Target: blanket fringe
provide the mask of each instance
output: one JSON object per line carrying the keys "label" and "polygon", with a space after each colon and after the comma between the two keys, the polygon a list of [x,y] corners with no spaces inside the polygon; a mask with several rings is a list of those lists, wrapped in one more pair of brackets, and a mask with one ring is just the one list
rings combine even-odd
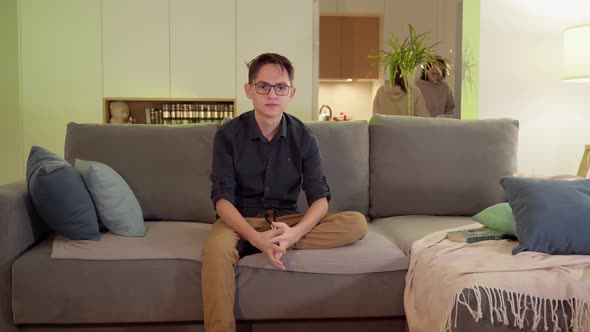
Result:
{"label": "blanket fringe", "polygon": [[[507,326],[511,324],[520,329],[528,328],[534,331],[539,330],[557,332],[581,332],[590,331],[590,304],[576,298],[564,300],[547,299],[534,296],[479,286],[475,286],[466,289],[454,296],[453,300],[444,317],[444,323],[438,332],[451,332],[457,325],[459,306],[463,306],[475,321],[486,318],[493,324],[499,323]],[[484,313],[482,307],[484,296],[487,303],[488,311]]]}

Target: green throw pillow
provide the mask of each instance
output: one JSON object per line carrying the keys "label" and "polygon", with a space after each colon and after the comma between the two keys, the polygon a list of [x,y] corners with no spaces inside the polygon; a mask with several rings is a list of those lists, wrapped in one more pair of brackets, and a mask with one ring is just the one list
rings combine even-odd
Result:
{"label": "green throw pillow", "polygon": [[516,222],[511,208],[508,203],[500,203],[487,208],[475,215],[472,219],[490,228],[500,232],[504,234],[516,235]]}

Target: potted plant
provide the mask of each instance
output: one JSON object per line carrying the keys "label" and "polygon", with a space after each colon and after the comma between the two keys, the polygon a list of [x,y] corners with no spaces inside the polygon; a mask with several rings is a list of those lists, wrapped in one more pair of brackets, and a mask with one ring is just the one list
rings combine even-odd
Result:
{"label": "potted plant", "polygon": [[428,33],[417,34],[413,26],[409,23],[409,36],[402,40],[392,33],[390,38],[386,43],[390,50],[378,50],[379,55],[370,55],[369,58],[376,59],[375,65],[384,65],[385,73],[389,80],[389,82],[393,87],[396,74],[399,70],[404,81],[408,96],[408,115],[413,116],[414,114],[412,99],[416,70],[422,65],[428,66],[430,64],[436,63],[436,60],[442,58],[434,53],[433,48],[439,43],[430,44],[428,38]]}

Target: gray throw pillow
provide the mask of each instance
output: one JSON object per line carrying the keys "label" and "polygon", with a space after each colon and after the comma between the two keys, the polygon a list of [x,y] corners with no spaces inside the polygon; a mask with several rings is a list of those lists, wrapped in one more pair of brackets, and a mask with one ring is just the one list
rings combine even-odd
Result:
{"label": "gray throw pillow", "polygon": [[99,162],[87,161],[75,159],[75,167],[81,174],[92,197],[98,213],[99,219],[108,230],[115,234],[125,236],[145,236],[145,227],[141,207],[136,197],[130,187],[120,175],[109,166]]}
{"label": "gray throw pillow", "polygon": [[500,182],[506,193],[508,201],[514,214],[517,226],[516,231],[520,243],[513,251],[513,255],[524,251],[533,251],[551,254],[590,254],[590,196],[590,180],[564,180],[532,178],[502,177]]}
{"label": "gray throw pillow", "polygon": [[80,174],[65,160],[53,153],[41,147],[33,146],[28,157],[26,177],[29,194],[37,212],[44,222],[53,230],[72,240],[98,240],[100,237],[97,217],[91,197]]}

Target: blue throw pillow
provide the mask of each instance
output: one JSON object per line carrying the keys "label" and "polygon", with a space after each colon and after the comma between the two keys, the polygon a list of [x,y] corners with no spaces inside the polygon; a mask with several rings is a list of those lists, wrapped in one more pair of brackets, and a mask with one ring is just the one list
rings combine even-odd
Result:
{"label": "blue throw pillow", "polygon": [[125,236],[145,236],[145,226],[141,207],[136,197],[130,187],[120,175],[110,167],[102,163],[76,159],[74,167],[80,172],[93,199],[98,213],[99,219],[108,230],[115,234]]}
{"label": "blue throw pillow", "polygon": [[98,221],[93,202],[81,176],[68,162],[55,154],[41,147],[33,146],[28,157],[26,175],[29,194],[38,214],[47,225],[53,230],[72,240],[96,240],[100,239]]}
{"label": "blue throw pillow", "polygon": [[502,177],[500,182],[505,191],[516,220],[519,244],[513,251],[513,255],[524,251],[533,251],[554,254],[590,254],[590,191],[590,180],[566,180],[512,177]]}

